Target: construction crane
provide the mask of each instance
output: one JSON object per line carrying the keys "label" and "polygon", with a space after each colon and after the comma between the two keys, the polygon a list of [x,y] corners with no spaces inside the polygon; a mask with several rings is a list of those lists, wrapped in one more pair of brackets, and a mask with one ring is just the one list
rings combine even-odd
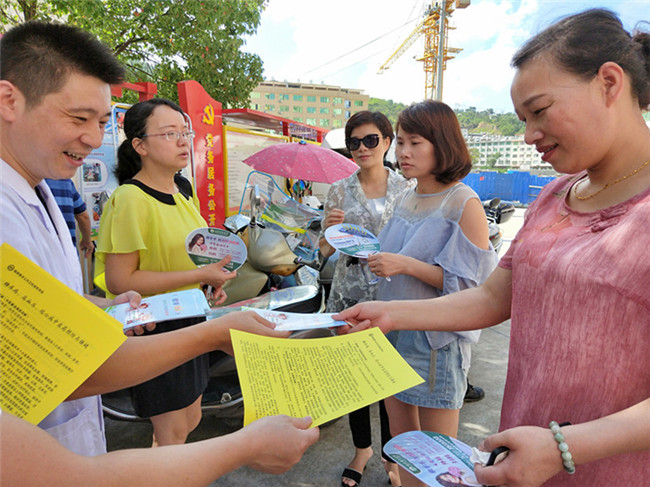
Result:
{"label": "construction crane", "polygon": [[457,54],[461,49],[448,47],[448,31],[454,27],[449,26],[449,17],[456,8],[465,8],[469,6],[471,0],[440,0],[432,2],[427,9],[423,19],[418,25],[381,67],[378,72],[380,74],[389,68],[403,53],[407,51],[420,36],[424,36],[425,45],[422,57],[416,60],[424,62],[425,80],[425,86],[424,99],[442,100],[443,74],[447,61],[455,57],[450,54]]}

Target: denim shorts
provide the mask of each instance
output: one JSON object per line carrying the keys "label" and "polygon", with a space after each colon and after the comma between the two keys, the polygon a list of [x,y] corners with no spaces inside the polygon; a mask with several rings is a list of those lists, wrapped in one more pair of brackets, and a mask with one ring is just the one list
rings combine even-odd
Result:
{"label": "denim shorts", "polygon": [[467,386],[467,376],[462,367],[462,357],[458,339],[453,341],[437,350],[432,350],[429,344],[424,331],[401,330],[388,333],[387,337],[400,354],[425,382],[394,395],[397,399],[408,404],[423,407],[441,409],[458,409],[462,406]]}

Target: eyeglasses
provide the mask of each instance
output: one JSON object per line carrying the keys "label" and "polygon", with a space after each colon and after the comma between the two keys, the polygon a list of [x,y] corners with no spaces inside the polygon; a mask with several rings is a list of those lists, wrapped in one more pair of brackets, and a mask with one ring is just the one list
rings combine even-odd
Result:
{"label": "eyeglasses", "polygon": [[366,148],[372,149],[378,146],[380,138],[380,135],[376,134],[370,134],[360,139],[356,137],[351,137],[346,140],[346,147],[351,151],[355,151],[359,149],[361,143],[363,143]]}
{"label": "eyeglasses", "polygon": [[195,137],[195,132],[192,130],[182,132],[174,131],[158,134],[143,134],[140,138],[155,136],[159,136],[164,137],[168,141],[178,141],[181,137],[185,140],[190,141]]}

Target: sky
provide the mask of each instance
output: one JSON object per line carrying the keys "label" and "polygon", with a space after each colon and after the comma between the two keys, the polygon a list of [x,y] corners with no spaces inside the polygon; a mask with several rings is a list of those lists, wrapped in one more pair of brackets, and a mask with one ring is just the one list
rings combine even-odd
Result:
{"label": "sky", "polygon": [[[269,0],[256,35],[247,38],[244,50],[258,54],[264,62],[264,77],[269,80],[324,84],[362,90],[370,96],[408,104],[424,99],[425,75],[422,62],[415,60],[423,53],[424,41],[422,36],[382,74],[376,74],[379,68],[414,30],[422,19],[425,6],[431,5],[432,0]],[[492,109],[498,113],[513,112],[509,89],[514,72],[509,65],[511,57],[526,40],[560,18],[593,7],[609,8],[618,14],[627,30],[631,31],[640,20],[650,21],[650,0],[471,0],[470,7],[455,10],[450,17],[449,47],[463,49],[448,61],[443,80],[443,101],[454,108]]]}

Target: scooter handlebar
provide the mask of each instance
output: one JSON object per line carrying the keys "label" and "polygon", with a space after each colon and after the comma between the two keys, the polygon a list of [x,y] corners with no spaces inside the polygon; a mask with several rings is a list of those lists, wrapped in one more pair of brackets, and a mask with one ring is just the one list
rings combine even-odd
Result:
{"label": "scooter handlebar", "polygon": [[320,262],[317,256],[315,259],[309,260],[304,259],[300,257],[296,257],[294,261],[295,264],[300,265],[306,266],[314,269],[320,272],[321,266]]}

